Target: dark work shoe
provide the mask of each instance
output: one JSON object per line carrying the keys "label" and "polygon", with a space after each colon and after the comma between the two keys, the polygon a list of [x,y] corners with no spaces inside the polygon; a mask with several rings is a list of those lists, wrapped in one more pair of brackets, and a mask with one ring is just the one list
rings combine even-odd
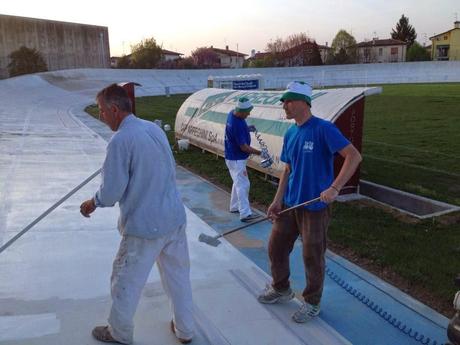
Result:
{"label": "dark work shoe", "polygon": [[228,212],[233,213],[239,213],[239,210],[231,210]]}
{"label": "dark work shoe", "polygon": [[[188,344],[192,342],[192,338],[188,339],[186,339],[180,338],[176,336],[179,342],[183,344]],[[170,325],[172,333],[174,333],[176,335],[174,322],[172,319]]]}
{"label": "dark work shoe", "polygon": [[251,214],[247,216],[240,219],[240,221],[245,222],[250,222],[252,220],[256,219],[260,217],[260,215],[256,214]]}
{"label": "dark work shoe", "polygon": [[92,330],[92,334],[95,339],[102,342],[123,344],[113,338],[109,330],[108,326],[97,326]]}

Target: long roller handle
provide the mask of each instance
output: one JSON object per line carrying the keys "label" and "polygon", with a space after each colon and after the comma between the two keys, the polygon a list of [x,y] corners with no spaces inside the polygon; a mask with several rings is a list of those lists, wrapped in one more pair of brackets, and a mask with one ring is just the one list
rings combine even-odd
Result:
{"label": "long roller handle", "polygon": [[6,243],[0,247],[0,254],[24,234],[55,209],[85,185],[89,182],[100,173],[101,169],[99,169],[77,186],[69,192],[57,202],[49,208],[33,221],[22,230]]}
{"label": "long roller handle", "polygon": [[[227,235],[245,228],[264,221],[269,219],[269,217],[265,217],[260,219],[241,226],[224,233],[221,234],[214,238],[217,239]],[[306,201],[300,204],[295,205],[289,208],[283,210],[278,214],[282,214],[284,213],[300,207],[309,205],[318,201],[320,201],[321,197],[317,197],[317,198]]]}

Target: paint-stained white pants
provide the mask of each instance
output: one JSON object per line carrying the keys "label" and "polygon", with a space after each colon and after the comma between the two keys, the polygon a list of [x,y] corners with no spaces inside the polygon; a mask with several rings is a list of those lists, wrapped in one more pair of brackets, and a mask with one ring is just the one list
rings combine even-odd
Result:
{"label": "paint-stained white pants", "polygon": [[226,164],[229,170],[231,177],[233,181],[230,204],[230,211],[238,210],[241,218],[246,217],[252,213],[248,199],[249,195],[250,184],[247,173],[246,166],[247,160],[226,160]]}
{"label": "paint-stained white pants", "polygon": [[171,233],[155,240],[151,240],[130,236],[123,236],[120,245],[118,252],[113,264],[113,270],[111,280],[112,307],[108,321],[111,334],[116,340],[128,344],[132,343],[134,330],[133,319],[143,289],[155,261],[159,269],[164,290],[171,302],[172,314],[176,329],[176,335],[181,338],[188,339],[193,337],[194,333],[193,305],[190,278],[190,265],[188,249],[184,225]]}

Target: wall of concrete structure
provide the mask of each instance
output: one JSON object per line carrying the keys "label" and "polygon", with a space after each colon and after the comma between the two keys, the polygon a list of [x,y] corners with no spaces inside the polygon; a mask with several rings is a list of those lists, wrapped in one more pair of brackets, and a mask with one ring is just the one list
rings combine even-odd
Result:
{"label": "wall of concrete structure", "polygon": [[277,68],[214,69],[200,70],[161,70],[93,69],[81,69],[42,73],[40,77],[56,86],[69,90],[80,90],[94,95],[102,88],[114,82],[123,82],[132,81],[143,85],[136,88],[136,95],[140,96],[153,95],[164,95],[166,91],[172,94],[187,93],[192,93],[207,87],[208,77],[231,76],[247,74],[261,74],[266,89],[284,89],[289,81],[300,80],[308,82],[315,88],[320,88],[326,86],[346,86],[390,84],[403,83],[433,83],[460,82],[460,61],[429,61],[427,62],[415,62],[324,66]]}
{"label": "wall of concrete structure", "polygon": [[8,77],[7,67],[9,62],[8,55],[22,46],[29,48],[34,48],[41,53],[50,71],[73,68],[110,68],[110,57],[108,31],[107,27],[30,18],[4,15],[0,15],[0,78]]}

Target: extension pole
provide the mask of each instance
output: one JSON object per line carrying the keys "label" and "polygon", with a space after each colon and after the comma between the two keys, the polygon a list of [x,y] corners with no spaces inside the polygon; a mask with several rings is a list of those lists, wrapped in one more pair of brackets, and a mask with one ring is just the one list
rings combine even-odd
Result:
{"label": "extension pole", "polygon": [[24,234],[28,231],[35,225],[49,214],[55,209],[89,182],[100,173],[101,169],[99,169],[77,186],[68,193],[57,202],[49,208],[33,221],[22,230],[6,243],[0,247],[0,254]]}

